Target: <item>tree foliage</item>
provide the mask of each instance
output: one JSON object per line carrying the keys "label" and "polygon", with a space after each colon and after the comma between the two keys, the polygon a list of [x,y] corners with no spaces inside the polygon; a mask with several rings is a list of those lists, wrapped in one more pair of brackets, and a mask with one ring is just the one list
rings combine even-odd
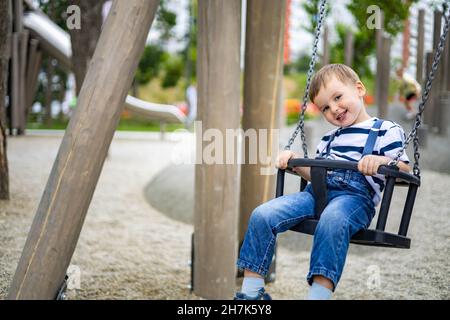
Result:
{"label": "tree foliage", "polygon": [[[353,0],[347,4],[347,8],[351,13],[355,19],[354,40],[354,56],[353,67],[360,76],[372,77],[372,73],[369,67],[367,58],[375,53],[376,44],[375,41],[376,29],[367,27],[368,19],[373,13],[366,10],[374,4],[372,0]],[[383,27],[386,33],[392,37],[394,37],[403,30],[404,21],[408,18],[410,6],[418,0],[399,1],[394,2],[390,0],[381,0],[376,2],[376,4],[384,14]],[[338,41],[332,46],[332,62],[344,62],[344,52],[345,36],[349,27],[342,24],[336,24],[336,30],[338,37]]]}

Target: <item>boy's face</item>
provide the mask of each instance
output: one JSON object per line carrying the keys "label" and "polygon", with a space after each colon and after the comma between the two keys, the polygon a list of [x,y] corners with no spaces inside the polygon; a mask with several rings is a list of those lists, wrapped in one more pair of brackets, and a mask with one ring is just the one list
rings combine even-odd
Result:
{"label": "boy's face", "polygon": [[370,118],[370,117],[366,112],[364,107],[363,98],[366,92],[364,85],[360,81],[354,84],[344,83],[339,80],[333,75],[326,83],[326,86],[322,86],[319,91],[313,102],[320,110],[327,121],[336,126],[341,127],[346,127]]}

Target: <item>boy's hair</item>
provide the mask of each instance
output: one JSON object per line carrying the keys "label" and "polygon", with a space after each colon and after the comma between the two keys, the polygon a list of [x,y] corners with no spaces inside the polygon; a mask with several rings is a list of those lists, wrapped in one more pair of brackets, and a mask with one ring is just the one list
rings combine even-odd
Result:
{"label": "boy's hair", "polygon": [[309,94],[309,99],[313,102],[315,97],[318,95],[320,89],[329,81],[332,76],[334,76],[340,81],[344,83],[349,83],[354,84],[359,81],[361,81],[359,77],[353,69],[343,64],[328,64],[323,67],[317,72],[315,74],[312,79]]}

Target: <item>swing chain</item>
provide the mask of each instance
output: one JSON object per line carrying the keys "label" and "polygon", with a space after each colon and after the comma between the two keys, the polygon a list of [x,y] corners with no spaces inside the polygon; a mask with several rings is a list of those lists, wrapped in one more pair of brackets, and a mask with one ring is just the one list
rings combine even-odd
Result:
{"label": "swing chain", "polygon": [[412,130],[409,134],[401,150],[399,150],[394,160],[395,166],[398,162],[400,157],[402,156],[410,142],[413,140],[414,150],[414,163],[413,172],[415,176],[419,177],[420,175],[419,161],[420,155],[419,151],[418,130],[422,123],[422,116],[426,102],[427,102],[432,85],[432,81],[434,80],[438,67],[441,56],[444,48],[447,35],[449,30],[450,11],[449,9],[447,13],[448,6],[444,5],[444,17],[445,23],[442,34],[441,34],[438,46],[435,53],[432,64],[431,69],[427,78],[425,88],[422,97],[421,101],[418,108],[419,110],[416,116],[414,126]]}
{"label": "swing chain", "polygon": [[322,25],[326,12],[326,0],[321,0],[319,7],[319,16],[314,38],[312,54],[307,75],[307,79],[300,116],[297,126],[295,130],[289,140],[287,146],[286,144],[285,150],[289,150],[299,132],[301,137],[302,143],[302,147],[305,158],[308,158],[308,154],[305,134],[304,129],[304,116],[307,106],[308,99],[309,94],[310,84],[314,70],[316,59],[318,47]]}

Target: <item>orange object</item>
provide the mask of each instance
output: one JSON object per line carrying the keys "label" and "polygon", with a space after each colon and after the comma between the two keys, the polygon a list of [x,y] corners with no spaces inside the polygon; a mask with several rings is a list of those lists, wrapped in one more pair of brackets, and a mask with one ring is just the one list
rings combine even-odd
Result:
{"label": "orange object", "polygon": [[129,111],[127,110],[123,110],[121,114],[121,118],[124,119],[130,119],[131,117],[131,115]]}
{"label": "orange object", "polygon": [[375,103],[374,96],[370,95],[365,95],[364,98],[364,103],[368,105],[371,105]]}
{"label": "orange object", "polygon": [[[298,116],[301,110],[301,104],[300,100],[296,99],[286,99],[284,104],[285,112],[288,117],[291,116]],[[312,117],[316,117],[320,112],[320,111],[317,107],[317,106],[310,102],[309,102],[306,109],[305,114]]]}

